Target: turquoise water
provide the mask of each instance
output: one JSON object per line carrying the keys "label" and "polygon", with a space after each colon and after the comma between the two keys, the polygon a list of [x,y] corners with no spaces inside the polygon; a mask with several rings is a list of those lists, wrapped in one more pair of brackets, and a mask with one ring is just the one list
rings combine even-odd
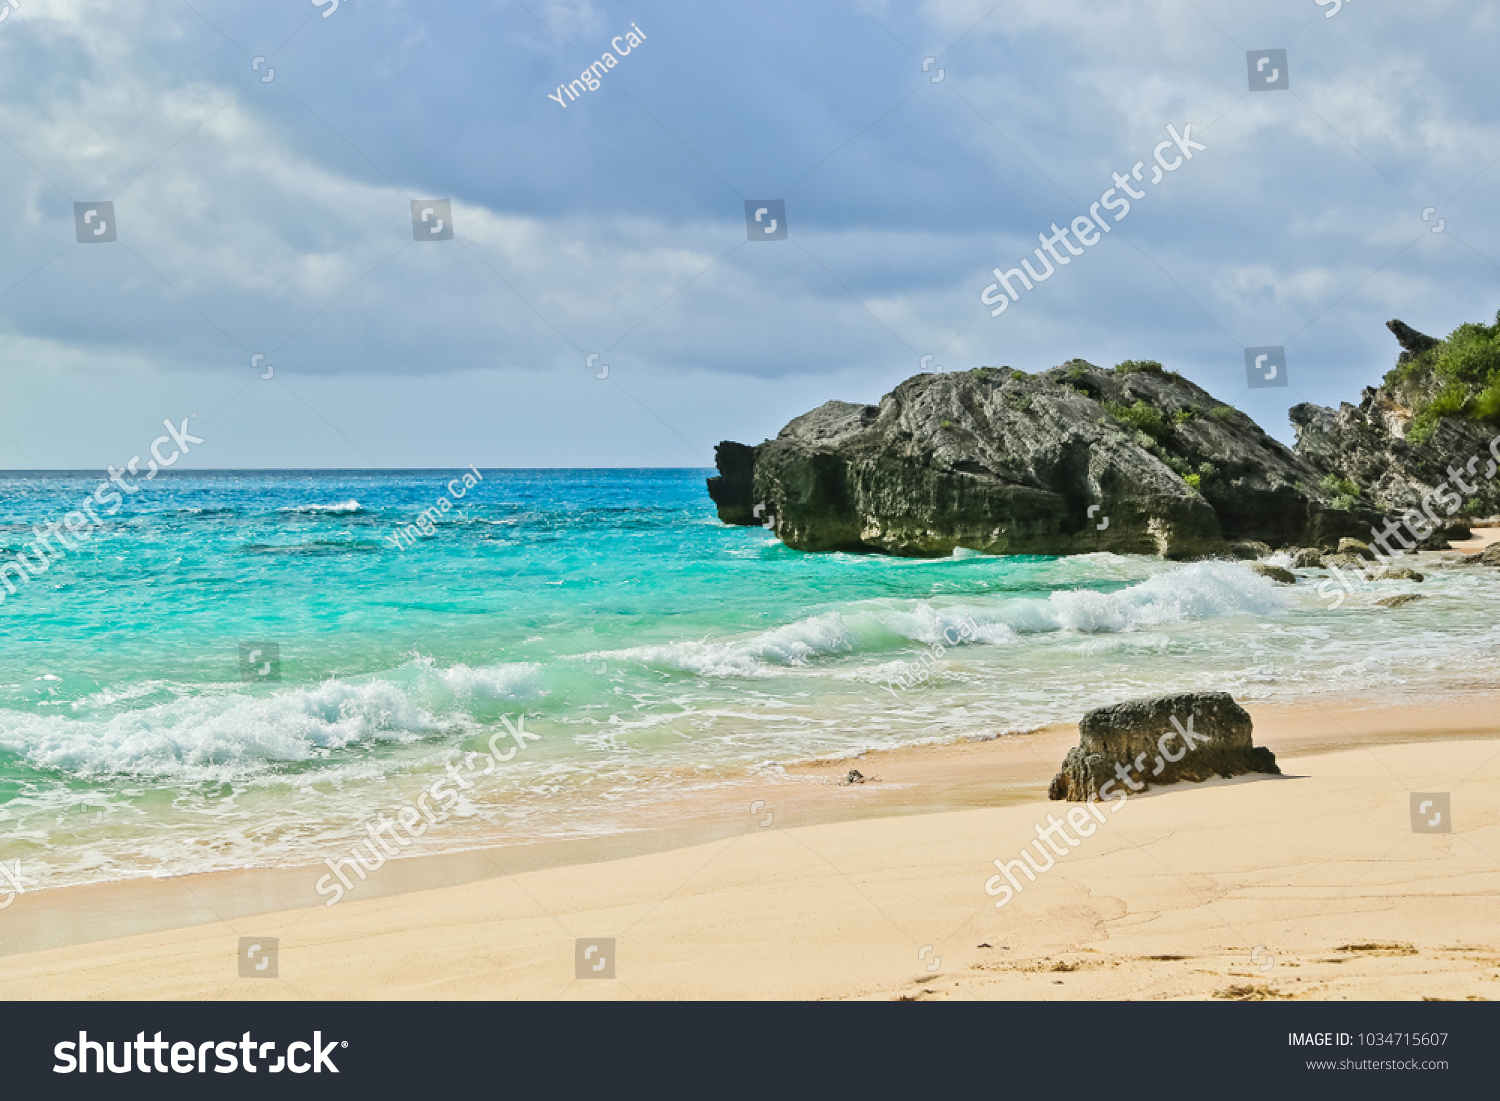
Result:
{"label": "turquoise water", "polygon": [[[1488,570],[1446,569],[1424,583],[1382,582],[1330,612],[1307,585],[1280,589],[1234,562],[1178,564],[1103,554],[1063,559],[962,556],[933,561],[789,552],[768,531],[720,525],[703,488],[704,470],[488,471],[458,500],[462,471],[167,473],[126,498],[116,516],[0,602],[0,861],[19,858],[39,885],[318,860],[346,852],[372,814],[391,810],[516,720],[541,739],[461,798],[452,823],[424,838],[423,852],[503,841],[590,836],[636,828],[665,799],[778,780],[780,764],[878,747],[994,736],[1079,717],[1087,708],[1155,691],[1221,687],[1244,697],[1369,696],[1488,682],[1499,647],[1500,586]],[[41,473],[0,475],[0,563],[35,554],[34,525],[60,519],[100,483],[100,475]],[[1406,590],[1430,597],[1394,615],[1372,600]],[[430,534],[407,527],[433,507]]]}

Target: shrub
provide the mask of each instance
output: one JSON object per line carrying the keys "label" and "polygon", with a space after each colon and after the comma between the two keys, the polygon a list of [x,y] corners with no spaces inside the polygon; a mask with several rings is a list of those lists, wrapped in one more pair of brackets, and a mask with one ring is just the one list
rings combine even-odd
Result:
{"label": "shrub", "polygon": [[1333,475],[1326,475],[1320,484],[1323,491],[1333,496],[1332,508],[1343,511],[1351,511],[1359,502],[1362,492],[1357,484],[1347,479],[1341,479]]}
{"label": "shrub", "polygon": [[1122,424],[1146,436],[1153,442],[1159,441],[1161,437],[1167,433],[1168,427],[1159,410],[1145,401],[1139,400],[1130,406],[1107,402],[1103,403],[1107,412]]}
{"label": "shrub", "polygon": [[1185,407],[1175,411],[1172,415],[1172,419],[1175,424],[1185,424],[1190,422],[1198,416],[1198,411],[1191,407]]}
{"label": "shrub", "polygon": [[1419,446],[1425,445],[1435,431],[1441,418],[1462,416],[1466,411],[1466,407],[1469,403],[1468,390],[1463,384],[1455,381],[1448,384],[1414,417],[1407,434],[1408,441]]}
{"label": "shrub", "polygon": [[1160,362],[1152,360],[1127,360],[1115,365],[1115,371],[1120,374],[1128,374],[1140,372],[1148,372],[1158,374],[1164,374],[1164,367]]}
{"label": "shrub", "polygon": [[1201,490],[1201,476],[1196,473],[1191,473],[1184,476],[1184,481],[1195,490]]}
{"label": "shrub", "polygon": [[1362,492],[1359,486],[1351,480],[1339,478],[1331,474],[1325,476],[1320,484],[1324,491],[1333,496],[1345,496],[1353,498],[1361,497]]}
{"label": "shrub", "polygon": [[1220,421],[1226,421],[1234,417],[1237,411],[1231,407],[1226,405],[1220,405],[1209,411],[1209,416]]}

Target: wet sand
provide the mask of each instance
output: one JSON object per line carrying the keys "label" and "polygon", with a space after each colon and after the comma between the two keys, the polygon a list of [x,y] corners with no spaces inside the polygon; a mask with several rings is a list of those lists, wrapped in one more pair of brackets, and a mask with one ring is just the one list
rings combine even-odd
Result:
{"label": "wet sand", "polygon": [[[331,908],[311,888],[326,868],[261,870],[27,892],[0,916],[7,957],[0,993],[5,998],[747,998],[1496,997],[1500,992],[1500,727],[1494,695],[1406,707],[1250,705],[1258,742],[1276,751],[1285,775],[1178,785],[1141,795],[999,911],[983,890],[996,858],[1012,859],[1061,804],[1047,802],[1044,788],[1078,734],[1073,725],[972,743],[866,754],[855,760],[789,766],[782,781],[736,788],[734,804],[708,795],[660,808],[664,827],[612,838],[394,860]],[[281,938],[278,980],[238,979],[235,954],[240,936]],[[617,939],[616,980],[577,980],[572,955],[579,936]],[[1453,833],[1413,833],[1408,803],[1410,791],[1452,792]],[[854,767],[866,782],[844,781]]]}

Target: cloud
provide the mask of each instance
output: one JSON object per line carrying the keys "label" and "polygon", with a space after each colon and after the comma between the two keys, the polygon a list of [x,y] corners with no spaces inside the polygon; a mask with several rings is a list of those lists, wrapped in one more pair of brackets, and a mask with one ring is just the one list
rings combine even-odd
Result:
{"label": "cloud", "polygon": [[[681,381],[672,403],[696,447],[765,431],[767,385],[848,398],[850,378],[888,387],[930,352],[951,370],[989,362],[1036,370],[1070,359],[1162,358],[1231,402],[1244,394],[1241,346],[1291,341],[1292,401],[1350,398],[1385,371],[1394,352],[1381,324],[1393,313],[1436,333],[1490,314],[1500,241],[1491,218],[1500,171],[1486,169],[1500,135],[1481,31],[1497,23],[1497,5],[1442,3],[1440,20],[1353,5],[1333,21],[1307,2],[1100,5],[961,2],[631,8],[570,0],[435,9],[397,0],[348,3],[326,21],[305,3],[149,5],[140,0],[31,0],[0,28],[0,186],[12,200],[0,233],[0,362],[27,377],[24,401],[58,401],[76,377],[127,379],[152,371],[208,387],[247,376],[250,353],[270,353],[289,379],[385,379],[418,427],[444,420],[432,381],[457,372],[500,371],[519,395],[598,351],[626,370]],[[1052,224],[1070,221],[1164,137],[1193,118],[1208,149],[1153,189],[1104,242],[994,319],[978,301],[995,265],[1013,266]],[[545,96],[635,21],[650,37],[587,96],[563,110]],[[1290,43],[1292,91],[1247,94],[1243,47]],[[73,200],[115,200],[119,245],[73,246]],[[744,199],[785,197],[790,239],[769,244],[745,240]],[[409,202],[451,199],[457,240],[413,242]],[[535,411],[539,439],[566,429],[566,410]],[[308,440],[286,462],[333,461],[331,446]],[[1419,217],[1425,205],[1447,220],[1441,236]],[[945,79],[934,84],[920,61],[938,55]],[[722,403],[725,386],[761,404]],[[1275,409],[1266,428],[1291,435]],[[661,461],[682,461],[673,438]]]}

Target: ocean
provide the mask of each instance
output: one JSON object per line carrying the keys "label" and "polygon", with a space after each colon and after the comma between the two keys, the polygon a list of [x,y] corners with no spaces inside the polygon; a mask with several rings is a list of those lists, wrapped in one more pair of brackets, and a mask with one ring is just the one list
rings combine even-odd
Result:
{"label": "ocean", "polygon": [[[450,817],[411,852],[594,837],[670,823],[672,800],[784,781],[783,765],[875,749],[1007,736],[1138,695],[1198,689],[1228,690],[1243,700],[1361,699],[1364,705],[1483,687],[1500,645],[1500,578],[1479,568],[1440,567],[1425,580],[1374,583],[1331,610],[1310,583],[1279,587],[1236,562],[1173,563],[1104,553],[1064,558],[959,555],[934,561],[788,551],[768,530],[719,524],[703,484],[711,470],[476,470],[465,488],[462,470],[165,473],[125,499],[119,511],[0,602],[0,863],[20,860],[32,888],[233,868],[313,864],[345,855],[377,814],[389,814],[523,723],[525,751],[455,792]],[[1,474],[0,565],[22,552],[35,564],[34,526],[60,519],[101,482],[100,474],[37,472]],[[1393,610],[1373,601],[1407,591],[1428,599]]]}

